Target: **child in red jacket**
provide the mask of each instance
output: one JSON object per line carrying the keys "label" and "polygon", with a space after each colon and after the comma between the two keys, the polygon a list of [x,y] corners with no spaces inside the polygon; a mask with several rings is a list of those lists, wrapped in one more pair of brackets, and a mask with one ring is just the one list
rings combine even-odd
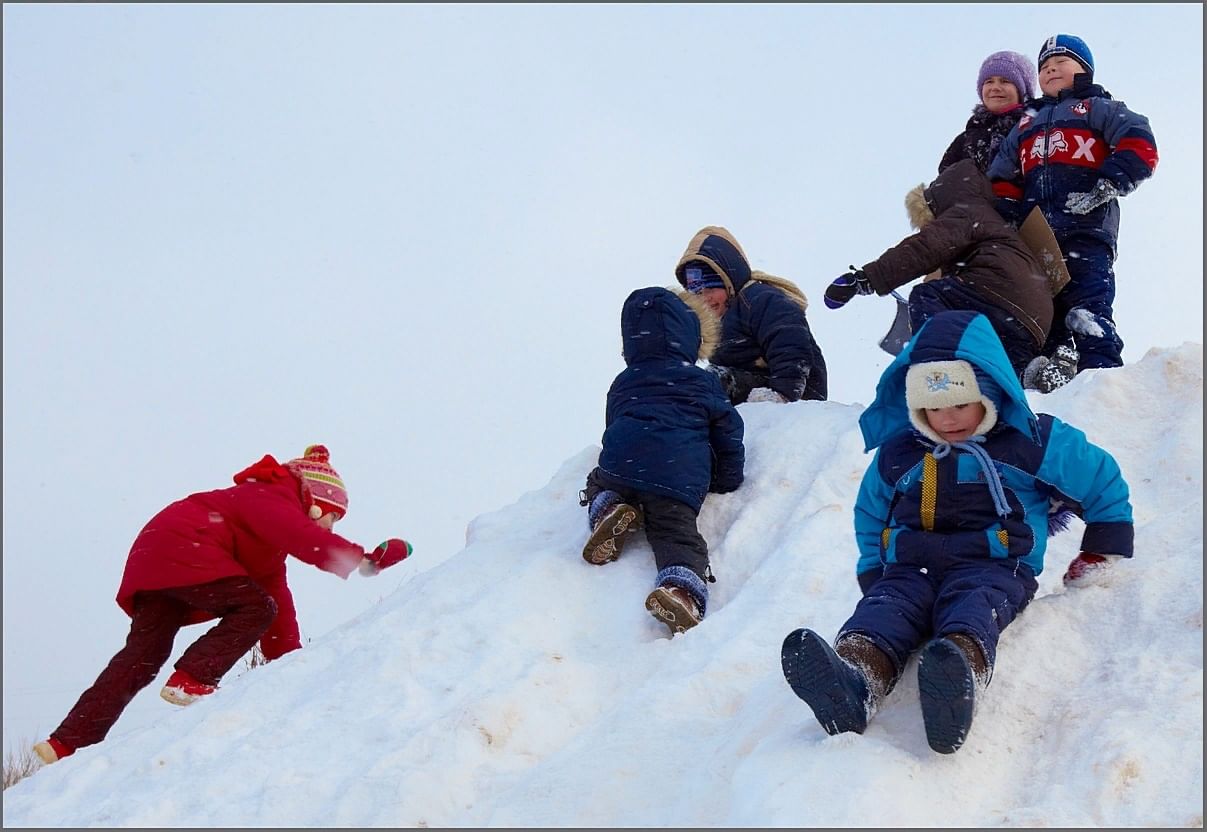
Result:
{"label": "child in red jacket", "polygon": [[392,537],[370,552],[330,531],[334,523],[347,513],[348,499],[344,484],[329,462],[328,449],[312,444],[301,457],[280,465],[270,454],[234,476],[234,486],[190,495],[164,508],[147,523],[132,544],[116,601],[132,619],[128,640],[48,739],[33,746],[41,760],[50,764],[80,748],[102,741],[136,693],[151,683],[170,654],[176,633],[184,626],[216,618],[220,621],[190,646],[178,661],[160,696],[172,704],[187,705],[215,691],[221,678],[258,641],[267,661],[301,647],[295,608],[286,579],[286,554],[345,579],[356,568],[369,576],[408,557],[413,549],[406,541]]}

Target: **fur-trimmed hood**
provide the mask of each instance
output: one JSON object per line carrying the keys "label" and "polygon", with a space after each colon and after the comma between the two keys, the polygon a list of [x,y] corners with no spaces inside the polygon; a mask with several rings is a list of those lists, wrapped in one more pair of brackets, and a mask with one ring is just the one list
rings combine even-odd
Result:
{"label": "fur-trimmed hood", "polygon": [[670,289],[694,312],[699,320],[700,328],[700,345],[698,351],[698,358],[705,360],[711,358],[720,341],[721,324],[718,318],[702,297],[681,288]]}
{"label": "fur-trimmed hood", "polygon": [[911,226],[920,231],[937,217],[956,205],[974,203],[978,204],[986,202],[992,205],[995,199],[990,182],[971,159],[964,159],[946,168],[930,185],[920,184],[909,191],[904,199]]}
{"label": "fur-trimmed hood", "polygon": [[798,286],[788,279],[751,269],[749,261],[737,240],[726,228],[718,226],[706,226],[694,236],[676,266],[675,273],[680,285],[686,287],[686,266],[693,262],[704,263],[722,278],[731,299],[741,292],[752,281],[769,284],[780,290],[804,310],[808,308],[807,298]]}
{"label": "fur-trimmed hood", "polygon": [[723,280],[730,297],[736,296],[750,279],[752,273],[749,261],[737,240],[727,229],[719,226],[706,226],[694,235],[676,266],[675,274],[679,284],[686,288],[686,277],[685,270],[688,263],[699,262],[706,264]]}

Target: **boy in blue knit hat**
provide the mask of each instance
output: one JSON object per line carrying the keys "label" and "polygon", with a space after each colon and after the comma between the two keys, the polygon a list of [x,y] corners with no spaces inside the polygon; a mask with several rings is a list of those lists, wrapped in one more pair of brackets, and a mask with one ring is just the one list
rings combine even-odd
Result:
{"label": "boy in blue knit hat", "polygon": [[601,454],[581,496],[592,532],[581,554],[588,563],[602,565],[617,559],[630,532],[643,525],[658,568],[654,589],[646,599],[646,609],[674,634],[698,625],[705,613],[708,599],[707,581],[712,580],[707,543],[697,529],[697,518],[707,492],[728,492],[740,487],[744,477],[743,421],[715,375],[696,365],[697,360],[707,358],[717,343],[718,321],[702,297],[686,292],[679,294],[659,287],[634,290],[622,307],[621,326],[626,369],[617,376],[608,392]]}
{"label": "boy in blue knit hat", "polygon": [[[1038,57],[1041,97],[1007,136],[987,172],[999,200],[999,211],[1018,226],[1034,206],[1039,206],[1054,231],[1072,280],[1054,297],[1055,315],[1043,354],[1031,369],[1024,384],[1048,393],[1084,369],[1122,366],[1122,342],[1113,319],[1119,211],[1118,197],[1129,194],[1154,172],[1159,157],[1148,120],[1093,82],[1095,69],[1092,52],[1082,38],[1060,33],[1045,40]],[[1070,339],[1076,350],[1076,364],[1068,344]]]}
{"label": "boy in blue knit hat", "polygon": [[873,404],[859,417],[866,448],[877,452],[862,481],[855,507],[855,532],[859,553],[856,574],[864,594],[832,647],[813,630],[797,629],[784,640],[781,657],[785,678],[828,733],[863,732],[873,714],[901,676],[911,655],[921,646],[917,672],[920,703],[928,744],[939,753],[954,753],[968,736],[978,695],[992,675],[1000,633],[1030,604],[1043,568],[1051,503],[1061,501],[1086,521],[1081,549],[1063,578],[1074,586],[1116,558],[1132,556],[1133,526],[1128,488],[1112,455],[1089,442],[1079,430],[1048,414],[1033,414],[999,339],[985,316],[967,310],[938,313],[925,324],[882,375]]}

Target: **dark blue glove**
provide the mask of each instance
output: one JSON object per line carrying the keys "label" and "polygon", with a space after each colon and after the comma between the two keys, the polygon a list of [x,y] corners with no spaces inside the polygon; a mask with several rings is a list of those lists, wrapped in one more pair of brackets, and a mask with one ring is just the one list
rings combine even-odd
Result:
{"label": "dark blue glove", "polygon": [[1079,215],[1087,214],[1116,198],[1120,193],[1118,187],[1111,181],[1107,179],[1100,179],[1090,192],[1070,193],[1066,202],[1065,208],[1071,213]]}
{"label": "dark blue glove", "polygon": [[824,303],[828,308],[837,309],[843,306],[857,294],[862,295],[874,294],[874,290],[863,271],[851,266],[851,271],[835,279],[826,289],[824,295]]}
{"label": "dark blue glove", "polygon": [[1022,214],[1024,203],[1020,200],[1012,199],[1004,197],[997,197],[995,200],[995,207],[1000,216],[1010,225],[1017,230],[1021,225],[1024,220]]}

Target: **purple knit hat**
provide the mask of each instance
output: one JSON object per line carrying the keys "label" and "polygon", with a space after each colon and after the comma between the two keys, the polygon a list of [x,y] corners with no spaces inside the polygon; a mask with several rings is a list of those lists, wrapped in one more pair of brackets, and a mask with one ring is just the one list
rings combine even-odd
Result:
{"label": "purple knit hat", "polygon": [[976,91],[979,100],[985,80],[992,76],[1000,76],[1011,82],[1017,89],[1022,102],[1034,97],[1037,84],[1037,77],[1035,69],[1030,59],[1018,53],[1010,51],[1000,51],[992,54],[985,59],[978,74]]}

